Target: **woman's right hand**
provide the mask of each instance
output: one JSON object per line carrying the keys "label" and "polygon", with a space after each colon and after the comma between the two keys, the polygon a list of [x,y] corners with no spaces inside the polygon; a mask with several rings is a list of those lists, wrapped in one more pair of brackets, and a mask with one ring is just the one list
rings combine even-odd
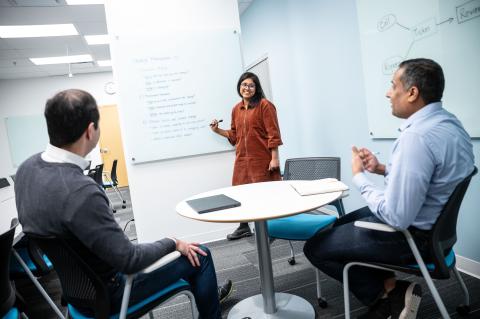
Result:
{"label": "woman's right hand", "polygon": [[217,119],[215,119],[210,123],[210,127],[213,132],[218,133],[219,129],[219,123]]}

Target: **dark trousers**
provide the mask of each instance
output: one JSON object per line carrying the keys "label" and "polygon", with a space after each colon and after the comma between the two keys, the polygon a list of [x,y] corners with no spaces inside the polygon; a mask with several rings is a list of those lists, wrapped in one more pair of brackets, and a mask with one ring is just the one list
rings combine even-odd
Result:
{"label": "dark trousers", "polygon": [[[329,276],[341,282],[343,281],[343,269],[346,264],[353,261],[403,265],[416,264],[415,259],[404,236],[401,232],[384,232],[355,227],[354,222],[358,220],[373,222],[382,222],[366,207],[365,207],[339,218],[331,229],[318,232],[304,244],[304,254],[313,265]],[[395,277],[393,272],[358,266],[352,266],[349,271],[349,284],[351,292],[365,305],[371,305],[384,294],[384,279]],[[426,236],[421,235],[427,231],[416,230],[412,234],[423,257],[426,250]]]}
{"label": "dark trousers", "polygon": [[[176,260],[155,271],[148,274],[140,274],[134,279],[131,292],[129,305],[133,305],[141,301],[156,292],[180,279],[186,280],[191,286],[197,307],[201,318],[208,319],[214,319],[221,318],[221,314],[218,295],[216,274],[211,254],[207,247],[200,246],[208,255],[206,256],[198,255],[201,265],[198,267],[193,267],[185,256],[182,256]],[[124,277],[119,274],[119,280],[116,284],[116,287],[109,287],[112,291],[111,300],[112,309],[119,313],[125,281]]]}

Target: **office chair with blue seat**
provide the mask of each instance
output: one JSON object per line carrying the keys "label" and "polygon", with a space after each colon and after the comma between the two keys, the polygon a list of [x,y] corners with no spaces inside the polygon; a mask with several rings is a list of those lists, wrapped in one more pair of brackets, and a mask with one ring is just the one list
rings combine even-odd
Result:
{"label": "office chair with blue seat", "polygon": [[[42,296],[59,318],[65,318],[57,306],[40,283],[37,278],[48,275],[53,269],[53,265],[51,262],[41,249],[34,243],[28,240],[27,236],[23,236],[20,241],[15,244],[12,248],[12,253],[13,257],[10,261],[10,278],[14,279],[28,277]],[[21,295],[17,295],[17,300],[22,301]],[[18,223],[18,219],[15,218],[13,222]]]}
{"label": "office chair with blue seat", "polygon": [[117,166],[118,161],[116,158],[114,161],[113,159],[112,167],[110,172],[106,171],[102,172],[105,174],[103,174],[106,180],[102,182],[102,187],[105,189],[112,188],[122,202],[122,208],[126,208],[126,201],[123,197],[118,187]]}
{"label": "office chair with blue seat", "polygon": [[[94,316],[85,316],[71,304],[67,305],[69,317],[76,319],[94,318],[99,319],[113,319],[138,318],[151,311],[159,305],[181,294],[186,295],[191,303],[192,317],[196,319],[198,315],[194,297],[187,282],[182,279],[165,288],[161,289],[138,304],[132,305],[128,304],[132,284],[136,274],[128,275],[125,286],[120,313],[110,314],[110,301],[106,285],[78,253],[78,249],[74,249],[71,240],[53,237],[44,237],[28,234],[29,238],[38,244],[48,255],[54,265],[59,277],[62,287],[63,299],[67,302],[73,300],[80,304],[87,305],[95,310]],[[146,273],[151,272],[180,257],[180,253],[176,251],[165,256],[140,272]],[[83,253],[90,252],[83,245]]]}
{"label": "office chair with blue seat", "polygon": [[[53,266],[51,262],[48,258],[35,244],[31,243],[24,237],[14,246],[15,250],[32,273],[36,277],[40,277],[48,274],[52,269],[53,271]],[[12,278],[21,277],[26,275],[26,271],[22,266],[17,259],[13,258],[12,257],[10,265],[10,273]]]}
{"label": "office chair with blue seat", "polygon": [[448,313],[434,284],[432,279],[449,279],[451,270],[459,283],[464,294],[464,303],[457,306],[457,312],[461,315],[467,315],[470,311],[470,300],[468,291],[464,282],[455,266],[456,261],[453,247],[457,240],[456,229],[458,215],[461,204],[472,177],[478,172],[476,166],[472,173],[457,185],[429,233],[428,239],[429,249],[431,255],[431,259],[427,265],[420,254],[412,236],[409,230],[398,230],[385,224],[360,221],[354,223],[355,226],[369,229],[377,231],[392,232],[400,231],[404,234],[417,263],[407,266],[376,263],[351,262],[346,265],[343,272],[344,294],[345,318],[350,319],[350,313],[348,270],[354,265],[386,270],[395,270],[420,276],[423,276],[439,310],[442,318],[450,318]]}
{"label": "office chair with blue seat", "polygon": [[11,253],[15,230],[18,225],[18,221],[15,221],[9,230],[2,234],[0,234],[0,318],[5,319],[15,319],[19,318],[19,311],[15,306],[16,294],[9,277],[10,273],[9,269],[10,265]]}
{"label": "office chair with blue seat", "polygon": [[[325,230],[331,227],[337,218],[329,214],[323,214],[321,213],[329,210],[321,209],[292,216],[266,221],[270,238],[288,239],[291,251],[291,256],[288,260],[289,264],[292,265],[296,264],[294,250],[291,241],[306,241],[320,230]],[[336,157],[312,157],[308,158],[286,159],[283,180],[314,180],[326,178],[335,178],[340,180],[340,158]],[[315,268],[317,288],[318,305],[323,308],[327,307],[327,303],[321,294],[318,269]],[[338,216],[344,216],[344,208],[342,199],[338,199],[330,204],[336,207]]]}
{"label": "office chair with blue seat", "polygon": [[[104,164],[100,164],[95,166],[95,168],[88,170],[90,171],[86,174],[90,177],[99,185],[105,190],[106,188],[104,187],[103,178],[104,174],[103,172]],[[116,213],[116,210],[112,202],[108,196],[107,194],[107,200],[108,198],[109,205],[114,213]],[[126,208],[126,206],[122,205],[122,208]]]}

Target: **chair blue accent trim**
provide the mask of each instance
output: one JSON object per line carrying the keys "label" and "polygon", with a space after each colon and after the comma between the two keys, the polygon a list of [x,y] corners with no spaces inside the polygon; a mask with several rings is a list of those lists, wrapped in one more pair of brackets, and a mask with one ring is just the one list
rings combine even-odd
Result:
{"label": "chair blue accent trim", "polygon": [[[184,288],[189,288],[189,284],[185,280],[181,279],[176,282],[170,285],[147,298],[140,302],[132,306],[128,307],[127,315],[128,315],[140,309],[144,306],[152,302],[157,299],[158,299],[174,290]],[[76,309],[72,305],[68,304],[69,315],[75,319],[94,319],[94,317],[89,317],[82,314]],[[120,312],[110,316],[109,319],[119,319]]]}
{"label": "chair blue accent trim", "polygon": [[9,312],[4,316],[3,315],[2,319],[18,319],[19,317],[19,313],[17,308],[11,308]]}
{"label": "chair blue accent trim", "polygon": [[[36,266],[30,257],[29,253],[27,248],[19,248],[21,249],[16,249],[17,252],[28,267],[30,271],[34,272],[38,270]],[[25,273],[25,270],[23,268],[15,258],[11,258],[10,268],[10,272],[13,273]],[[53,268],[53,264],[51,262],[45,254],[42,255],[42,256],[45,263],[48,268],[51,269]]]}
{"label": "chair blue accent trim", "polygon": [[335,222],[336,218],[335,216],[303,213],[296,215],[267,221],[268,232],[270,237],[292,240],[305,241],[310,238],[319,230],[326,228]]}
{"label": "chair blue accent trim", "polygon": [[[455,262],[455,255],[453,250],[453,248],[445,258],[445,264],[450,268]],[[430,264],[426,264],[426,266],[429,271],[434,271],[435,269],[435,265],[432,263],[428,263]],[[408,267],[414,268],[415,269],[419,269],[419,267],[416,263],[415,265],[409,265]]]}

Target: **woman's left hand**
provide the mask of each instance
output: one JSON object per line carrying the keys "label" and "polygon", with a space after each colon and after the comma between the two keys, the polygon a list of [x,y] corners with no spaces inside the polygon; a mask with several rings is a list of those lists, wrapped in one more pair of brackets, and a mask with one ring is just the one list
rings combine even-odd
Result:
{"label": "woman's left hand", "polygon": [[275,158],[272,158],[269,164],[269,171],[279,170],[279,159]]}

